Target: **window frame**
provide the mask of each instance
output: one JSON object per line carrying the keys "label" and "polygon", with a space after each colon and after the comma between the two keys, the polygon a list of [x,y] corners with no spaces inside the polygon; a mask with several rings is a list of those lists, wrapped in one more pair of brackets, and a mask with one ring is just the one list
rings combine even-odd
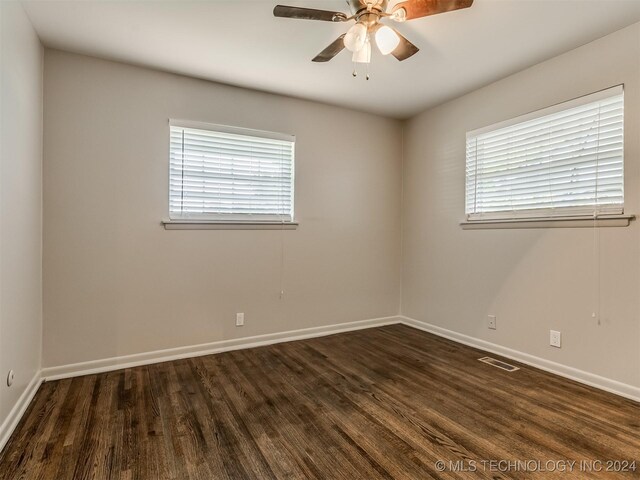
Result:
{"label": "window frame", "polygon": [[[608,226],[607,219],[612,219],[611,226],[626,226],[635,215],[625,215],[625,136],[624,132],[625,118],[623,109],[622,142],[622,204],[598,207],[597,203],[592,206],[572,206],[551,208],[547,207],[517,210],[504,210],[489,212],[467,212],[469,182],[467,148],[465,147],[465,175],[464,204],[465,220],[459,223],[466,229],[479,228],[486,224],[488,228],[505,228],[567,226],[586,226],[573,222],[591,219],[591,225],[594,225],[593,219],[599,219],[600,226]],[[496,131],[592,103],[622,95],[624,109],[624,84],[619,84],[602,90],[566,101],[522,115],[467,132],[465,145],[472,139],[487,133]],[[501,222],[509,225],[500,227]],[[477,186],[477,178],[473,184]]]}
{"label": "window frame", "polygon": [[[167,209],[168,217],[162,220],[165,229],[297,229],[298,223],[295,219],[295,157],[296,135],[287,134],[197,121],[174,119],[169,119],[167,134],[168,143],[167,188]],[[208,131],[252,137],[291,142],[291,215],[277,215],[249,213],[245,214],[228,214],[222,213],[181,215],[171,212],[171,127]]]}

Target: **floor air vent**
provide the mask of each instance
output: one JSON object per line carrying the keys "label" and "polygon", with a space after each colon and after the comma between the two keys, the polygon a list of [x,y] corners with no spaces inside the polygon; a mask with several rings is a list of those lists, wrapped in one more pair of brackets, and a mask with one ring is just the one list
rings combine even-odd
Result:
{"label": "floor air vent", "polygon": [[519,367],[514,366],[496,359],[489,357],[484,357],[477,360],[501,369],[511,372],[519,370]]}

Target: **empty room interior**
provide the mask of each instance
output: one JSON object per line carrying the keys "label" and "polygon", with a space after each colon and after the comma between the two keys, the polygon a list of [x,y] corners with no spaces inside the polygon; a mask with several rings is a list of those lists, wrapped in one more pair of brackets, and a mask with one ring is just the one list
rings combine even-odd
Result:
{"label": "empty room interior", "polygon": [[0,0],[0,480],[435,479],[640,478],[640,121],[640,0]]}

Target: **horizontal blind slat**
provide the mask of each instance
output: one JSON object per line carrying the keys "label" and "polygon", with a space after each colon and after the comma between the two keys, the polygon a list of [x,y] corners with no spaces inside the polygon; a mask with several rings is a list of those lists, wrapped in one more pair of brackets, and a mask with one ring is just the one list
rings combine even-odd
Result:
{"label": "horizontal blind slat", "polygon": [[170,215],[177,217],[208,217],[236,215],[271,217],[292,220],[293,202],[293,141],[281,140],[222,132],[170,126],[169,195]]}
{"label": "horizontal blind slat", "polygon": [[465,211],[470,218],[481,213],[485,219],[491,212],[525,211],[567,209],[606,205],[613,210],[624,203],[623,119],[624,102],[623,93],[609,97],[549,114],[493,130],[484,129],[477,135],[468,134],[466,143],[465,190]]}

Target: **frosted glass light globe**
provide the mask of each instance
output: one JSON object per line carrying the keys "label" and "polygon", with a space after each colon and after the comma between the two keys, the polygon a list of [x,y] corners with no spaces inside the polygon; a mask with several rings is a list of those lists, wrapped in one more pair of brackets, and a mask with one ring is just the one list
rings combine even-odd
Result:
{"label": "frosted glass light globe", "polygon": [[398,45],[400,41],[399,37],[394,30],[387,26],[381,26],[377,31],[375,35],[375,40],[378,47],[380,51],[383,55],[387,55],[393,51]]}
{"label": "frosted glass light globe", "polygon": [[366,42],[367,34],[367,28],[364,24],[357,23],[350,28],[346,34],[343,41],[346,48],[352,52],[357,52],[361,50],[364,46]]}

